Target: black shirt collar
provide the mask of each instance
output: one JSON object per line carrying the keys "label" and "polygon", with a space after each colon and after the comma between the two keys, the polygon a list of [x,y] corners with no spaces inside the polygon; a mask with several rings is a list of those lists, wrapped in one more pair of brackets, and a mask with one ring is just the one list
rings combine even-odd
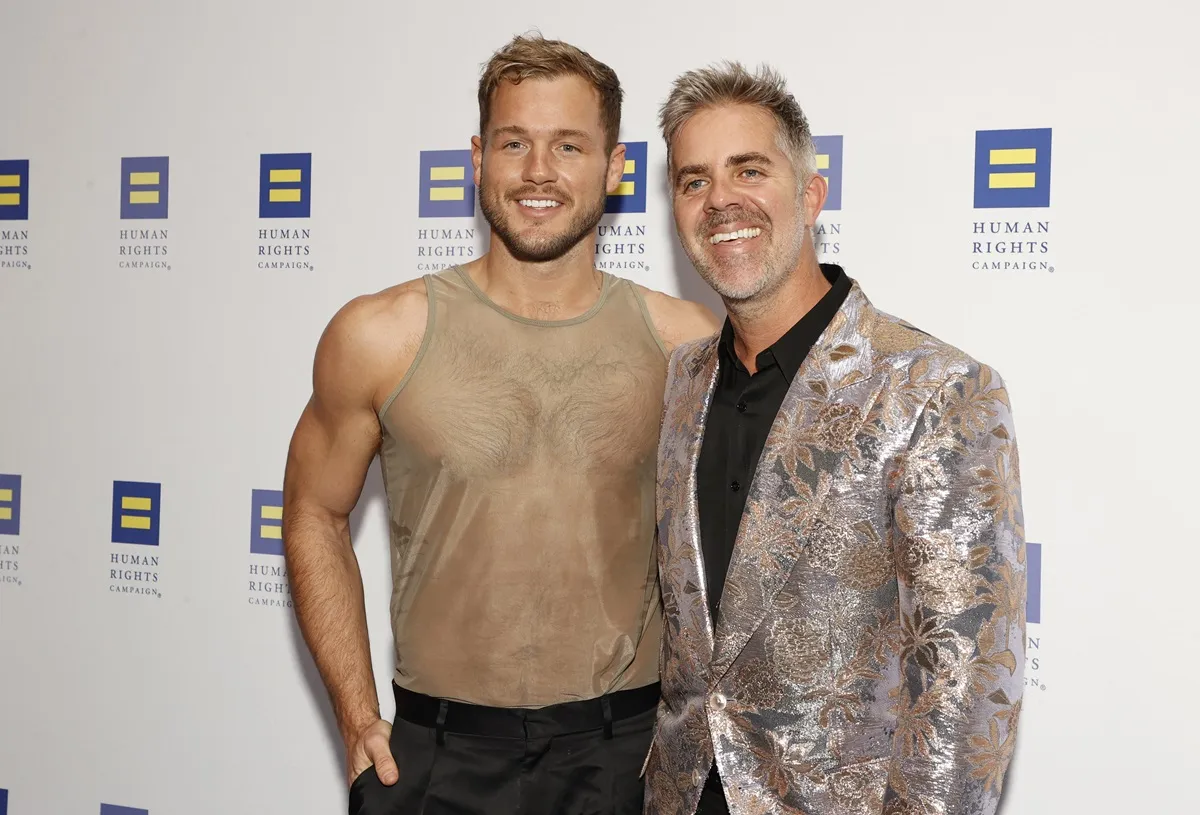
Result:
{"label": "black shirt collar", "polygon": [[[851,280],[839,265],[822,263],[819,268],[831,285],[831,289],[777,341],[761,352],[756,359],[756,369],[761,371],[778,364],[780,370],[790,384],[813,346],[830,323],[851,290]],[[724,361],[745,370],[734,349],[734,335],[731,323],[727,317],[724,323],[719,344]]]}

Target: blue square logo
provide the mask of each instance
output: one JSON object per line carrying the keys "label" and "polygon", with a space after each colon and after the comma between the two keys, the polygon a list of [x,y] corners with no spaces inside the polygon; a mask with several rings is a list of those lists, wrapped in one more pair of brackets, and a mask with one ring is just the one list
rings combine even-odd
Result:
{"label": "blue square logo", "polygon": [[5,789],[0,789],[0,815],[7,815],[8,809],[8,791]]}
{"label": "blue square logo", "polygon": [[311,176],[312,158],[311,153],[293,153],[289,154],[260,154],[260,195],[259,218],[306,218],[310,217],[311,197]]}
{"label": "blue square logo", "polygon": [[20,535],[21,493],[22,479],[20,475],[8,474],[0,474],[0,535]]}
{"label": "blue square logo", "polygon": [[29,160],[0,160],[0,220],[26,221],[29,216]]}
{"label": "blue square logo", "polygon": [[112,543],[159,546],[159,537],[161,500],[161,484],[148,482],[114,481],[112,507]]}
{"label": "blue square logo", "polygon": [[618,187],[606,200],[605,213],[645,213],[647,205],[647,142],[624,142],[626,148],[624,172]]}
{"label": "blue square logo", "polygon": [[128,157],[121,160],[121,219],[164,219],[168,217],[169,157]]}
{"label": "blue square logo", "polygon": [[250,536],[250,552],[257,554],[282,556],[284,554],[282,536],[283,500],[282,491],[253,489],[252,494],[252,510]]}
{"label": "blue square logo", "polygon": [[1041,620],[1042,555],[1042,545],[1038,543],[1026,543],[1027,592],[1026,617],[1028,623],[1040,624]]}
{"label": "blue square logo", "polygon": [[813,138],[815,149],[816,168],[818,173],[827,180],[828,192],[824,207],[824,211],[833,211],[842,209],[843,135],[817,136]]}
{"label": "blue square logo", "polygon": [[1051,163],[1051,128],[1033,129],[976,131],[974,208],[1044,208],[1050,205]]}
{"label": "blue square logo", "polygon": [[450,217],[474,217],[476,192],[475,194],[474,173],[470,149],[424,151],[420,152],[419,207],[419,218]]}
{"label": "blue square logo", "polygon": [[100,811],[100,815],[149,815],[149,810],[124,806],[109,804],[101,804]]}

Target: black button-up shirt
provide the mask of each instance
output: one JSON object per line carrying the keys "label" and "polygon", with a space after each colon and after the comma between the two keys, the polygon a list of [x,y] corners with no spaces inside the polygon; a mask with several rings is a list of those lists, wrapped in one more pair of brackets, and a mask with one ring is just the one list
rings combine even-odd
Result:
{"label": "black button-up shirt", "polygon": [[832,320],[851,289],[851,281],[839,266],[821,263],[821,270],[832,286],[825,296],[776,342],[756,356],[756,373],[752,376],[736,356],[733,329],[727,317],[719,343],[719,374],[708,415],[697,471],[699,523],[710,610],[715,621],[741,518],[745,507],[747,493],[772,424],[795,375],[811,349]]}

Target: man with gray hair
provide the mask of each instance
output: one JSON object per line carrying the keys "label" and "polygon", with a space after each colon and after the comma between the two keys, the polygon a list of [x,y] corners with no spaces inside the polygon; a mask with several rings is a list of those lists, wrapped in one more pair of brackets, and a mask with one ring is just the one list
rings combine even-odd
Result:
{"label": "man with gray hair", "polygon": [[722,298],[729,313],[721,333],[680,345],[671,356],[659,453],[658,492],[659,566],[665,612],[660,706],[656,733],[646,764],[646,812],[655,815],[802,813],[809,815],[994,814],[1015,745],[1023,685],[1026,575],[1017,447],[1007,392],[999,374],[957,349],[873,307],[860,287],[837,266],[819,263],[811,233],[828,191],[816,169],[808,122],[778,73],[726,64],[690,72],[677,79],[661,112],[678,236],[697,271]]}

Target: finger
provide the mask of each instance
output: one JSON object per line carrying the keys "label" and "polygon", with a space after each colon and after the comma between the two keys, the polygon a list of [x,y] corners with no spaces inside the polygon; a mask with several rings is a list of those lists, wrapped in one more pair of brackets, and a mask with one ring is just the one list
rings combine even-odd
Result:
{"label": "finger", "polygon": [[396,763],[386,743],[382,747],[378,747],[371,751],[376,772],[382,783],[389,786],[397,782],[399,775]]}

